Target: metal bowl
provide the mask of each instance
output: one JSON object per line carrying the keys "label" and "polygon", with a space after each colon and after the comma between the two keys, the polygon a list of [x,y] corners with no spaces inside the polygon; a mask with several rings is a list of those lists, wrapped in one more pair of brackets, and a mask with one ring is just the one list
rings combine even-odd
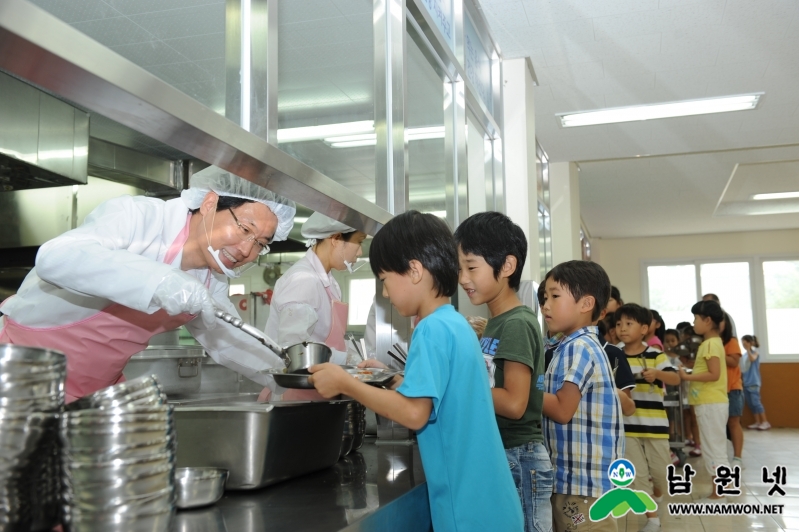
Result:
{"label": "metal bowl", "polygon": [[314,365],[329,362],[332,355],[331,349],[326,344],[311,342],[304,342],[302,343],[293,345],[285,349],[285,356],[288,362],[287,369],[287,373],[297,373],[303,370],[307,373],[307,369]]}
{"label": "metal bowl", "polygon": [[148,532],[164,530],[168,530],[175,511],[171,509],[164,512],[140,514],[105,514],[81,513],[70,517],[69,530],[73,532]]}
{"label": "metal bowl", "polygon": [[181,509],[192,508],[214,504],[222,497],[229,472],[225,469],[211,468],[190,467],[175,469],[176,496],[177,500],[176,506]]}

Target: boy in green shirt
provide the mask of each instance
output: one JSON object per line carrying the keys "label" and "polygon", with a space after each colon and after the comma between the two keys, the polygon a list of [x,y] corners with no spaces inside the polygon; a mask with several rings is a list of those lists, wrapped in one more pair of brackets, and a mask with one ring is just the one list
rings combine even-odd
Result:
{"label": "boy in green shirt", "polygon": [[481,346],[488,371],[497,423],[512,475],[520,495],[526,532],[550,531],[552,526],[551,501],[553,478],[553,468],[544,443],[541,424],[544,382],[544,357],[542,337],[537,319],[532,310],[522,304],[517,294],[527,252],[527,241],[522,229],[500,212],[483,212],[471,216],[460,225],[455,233],[459,256],[459,282],[474,305],[487,304],[490,316],[482,335]]}

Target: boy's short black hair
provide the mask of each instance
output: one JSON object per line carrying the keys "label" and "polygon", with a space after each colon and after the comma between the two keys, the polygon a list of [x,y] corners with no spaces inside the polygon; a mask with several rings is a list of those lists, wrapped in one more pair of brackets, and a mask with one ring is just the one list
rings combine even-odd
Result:
{"label": "boy's short black hair", "polygon": [[651,310],[634,303],[626,303],[617,309],[614,314],[614,317],[617,323],[621,320],[623,316],[629,318],[642,325],[650,326],[653,318]]}
{"label": "boy's short black hair", "polygon": [[393,272],[404,276],[409,270],[410,260],[417,260],[432,274],[433,284],[438,296],[450,297],[456,293],[458,282],[458,258],[457,249],[451,230],[443,220],[431,214],[425,214],[412,210],[396,216],[377,232],[371,243],[369,255],[371,269],[376,277],[382,272]]}
{"label": "boy's short black hair", "polygon": [[539,306],[543,306],[545,302],[545,281],[540,284],[539,285],[537,291],[537,295]]}
{"label": "boy's short black hair", "polygon": [[580,260],[572,260],[557,265],[546,274],[543,284],[550,278],[555,282],[567,288],[576,302],[587,295],[595,298],[595,304],[591,318],[595,322],[607,305],[609,299],[611,287],[608,275],[600,265],[593,262]]}
{"label": "boy's short black hair", "polygon": [[674,329],[666,329],[664,333],[664,337],[667,335],[671,335],[678,339],[678,342],[680,338],[680,334],[678,330]]}
{"label": "boy's short black hair", "polygon": [[500,272],[507,256],[515,256],[517,263],[516,268],[512,275],[508,277],[508,285],[514,290],[518,290],[523,269],[525,264],[528,245],[527,240],[522,229],[508,217],[502,213],[490,211],[478,213],[469,217],[459,225],[454,234],[456,243],[464,253],[480,256],[493,268],[495,280],[499,278]]}
{"label": "boy's short black hair", "polygon": [[679,322],[676,326],[677,331],[682,331],[685,329],[692,328],[692,324],[684,321],[685,322]]}
{"label": "boy's short black hair", "polygon": [[603,338],[607,335],[608,331],[607,325],[605,321],[605,320],[600,319],[597,323],[598,330],[600,338]]}

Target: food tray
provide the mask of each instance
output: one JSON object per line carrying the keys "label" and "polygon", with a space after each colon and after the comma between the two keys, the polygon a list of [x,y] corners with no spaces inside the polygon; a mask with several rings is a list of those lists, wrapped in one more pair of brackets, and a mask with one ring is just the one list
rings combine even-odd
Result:
{"label": "food tray", "polygon": [[[400,371],[378,368],[359,368],[352,366],[342,366],[343,369],[364,383],[375,386],[382,386],[388,384]],[[310,374],[304,373],[285,373],[284,369],[274,368],[261,372],[270,375],[272,375],[278,385],[284,388],[313,389],[314,387],[309,381]]]}

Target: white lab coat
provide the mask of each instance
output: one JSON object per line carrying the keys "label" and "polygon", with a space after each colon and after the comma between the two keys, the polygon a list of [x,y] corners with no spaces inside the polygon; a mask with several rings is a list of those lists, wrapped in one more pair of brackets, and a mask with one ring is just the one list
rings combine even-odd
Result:
{"label": "white lab coat", "polygon": [[[326,272],[319,258],[313,250],[309,249],[304,257],[295,263],[276,283],[271,301],[271,306],[265,329],[266,334],[284,347],[307,341],[324,343],[330,333],[332,320],[332,302],[325,289],[329,287],[334,297],[341,301],[342,294],[340,287],[331,273]],[[333,350],[332,362],[342,364],[346,361],[346,352]]]}
{"label": "white lab coat", "polygon": [[[151,302],[154,291],[162,279],[171,269],[180,267],[182,250],[170,266],[162,262],[171,244],[185,226],[189,209],[181,198],[165,201],[155,198],[123,196],[104,202],[92,212],[81,226],[45,243],[40,249],[36,259],[36,266],[24,280],[16,296],[6,300],[0,310],[21,325],[35,328],[65,325],[89,318],[113,302],[150,314],[160,309]],[[283,361],[253,338],[221,321],[214,329],[207,330],[199,317],[186,324],[187,328],[215,361],[261,384],[277,389],[273,379],[257,372],[271,368],[284,366]],[[209,290],[216,303],[227,312],[239,316],[228,298],[228,282],[222,274],[212,274]],[[186,272],[205,284],[209,270],[204,268]]]}

